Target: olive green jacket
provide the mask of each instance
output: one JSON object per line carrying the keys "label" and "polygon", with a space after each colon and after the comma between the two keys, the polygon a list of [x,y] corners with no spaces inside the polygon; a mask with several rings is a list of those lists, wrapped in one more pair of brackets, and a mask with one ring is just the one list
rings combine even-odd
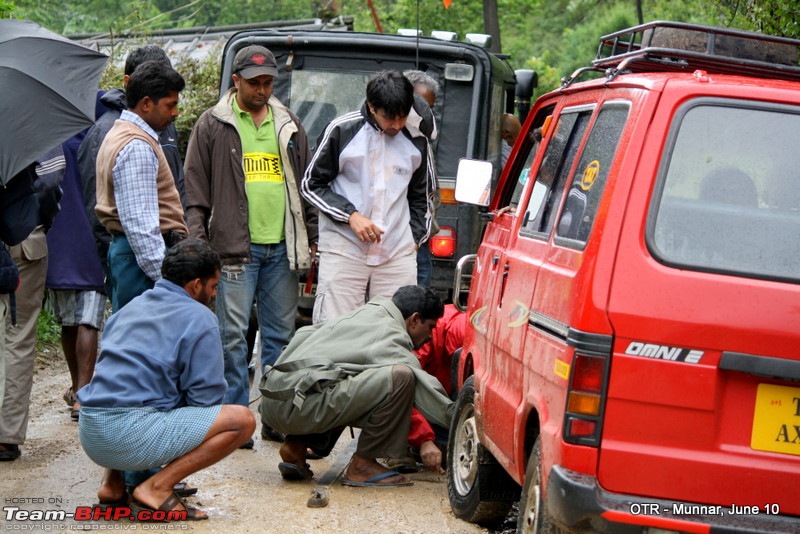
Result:
{"label": "olive green jacket", "polygon": [[[413,370],[416,380],[414,405],[428,420],[446,428],[450,426],[453,404],[436,378],[422,369],[416,356],[401,313],[391,300],[379,296],[355,311],[322,324],[300,328],[273,367],[267,370],[259,385],[263,396],[262,414],[270,413],[272,421],[297,417],[294,411],[305,403],[305,399],[319,393],[332,384],[356,375],[368,369],[404,364]],[[315,423],[327,419],[324,414],[305,414],[308,433],[317,432]],[[375,380],[376,396],[385,393],[386,382]],[[318,405],[315,410],[324,410],[324,405]]]}

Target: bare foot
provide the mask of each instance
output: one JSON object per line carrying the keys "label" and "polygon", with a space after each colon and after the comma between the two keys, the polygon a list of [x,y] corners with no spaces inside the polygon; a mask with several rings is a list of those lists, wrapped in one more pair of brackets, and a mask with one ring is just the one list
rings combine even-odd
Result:
{"label": "bare foot", "polygon": [[307,446],[304,442],[290,439],[283,443],[279,451],[282,460],[285,462],[294,464],[301,468],[304,468],[306,464]]}
{"label": "bare foot", "polygon": [[[363,482],[374,477],[390,471],[379,463],[374,459],[354,455],[348,468],[346,474],[346,478],[354,482]],[[376,483],[381,484],[394,484],[410,482],[410,479],[401,475],[397,475],[380,480]]]}
{"label": "bare foot", "polygon": [[100,503],[109,503],[121,501],[127,496],[123,477],[121,471],[106,469],[102,480],[97,492],[97,496]]}

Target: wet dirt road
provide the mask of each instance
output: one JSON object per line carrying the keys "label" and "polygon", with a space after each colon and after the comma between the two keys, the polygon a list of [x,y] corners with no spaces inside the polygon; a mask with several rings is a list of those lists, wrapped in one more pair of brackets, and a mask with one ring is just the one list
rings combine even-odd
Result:
{"label": "wet dirt road", "polygon": [[[210,521],[165,524],[103,521],[83,522],[66,519],[21,521],[12,518],[11,508],[29,511],[40,510],[54,514],[60,511],[70,513],[80,506],[89,506],[96,502],[95,493],[102,470],[86,457],[77,441],[77,423],[70,420],[67,408],[61,397],[69,382],[66,366],[59,356],[50,354],[45,363],[40,357],[35,375],[27,442],[23,445],[21,458],[12,462],[0,462],[0,499],[3,503],[0,515],[0,532],[48,532],[73,530],[118,531],[135,530],[245,533],[249,532],[324,533],[476,533],[488,531],[455,518],[450,511],[444,476],[426,472],[411,475],[415,482],[413,487],[387,488],[350,488],[335,482],[330,488],[330,502],[327,507],[314,509],[305,506],[315,482],[285,482],[276,468],[279,461],[277,444],[261,440],[257,430],[255,450],[238,450],[220,463],[190,477],[189,482],[201,490],[187,502],[210,512]],[[349,432],[345,432],[330,458],[310,462],[318,480],[350,440]],[[250,399],[257,398],[258,391],[254,387]]]}

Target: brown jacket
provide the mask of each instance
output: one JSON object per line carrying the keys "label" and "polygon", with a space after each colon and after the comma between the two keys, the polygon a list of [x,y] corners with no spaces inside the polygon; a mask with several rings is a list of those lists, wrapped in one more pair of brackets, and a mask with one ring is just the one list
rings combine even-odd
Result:
{"label": "brown jacket", "polygon": [[[249,263],[250,259],[250,237],[248,223],[248,204],[246,195],[242,148],[231,101],[236,92],[235,88],[224,95],[217,105],[203,113],[194,126],[189,142],[185,162],[186,212],[190,236],[208,240],[211,246],[221,257],[223,264]],[[306,133],[296,116],[273,95],[268,103],[273,113],[285,178],[285,237],[291,270],[309,269],[311,259],[308,245],[317,241],[317,212],[300,196],[299,187],[310,156]]]}

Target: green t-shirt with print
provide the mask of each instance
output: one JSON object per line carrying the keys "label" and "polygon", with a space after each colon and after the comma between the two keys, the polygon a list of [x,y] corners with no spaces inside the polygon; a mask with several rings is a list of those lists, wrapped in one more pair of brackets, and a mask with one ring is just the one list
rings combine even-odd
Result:
{"label": "green t-shirt with print", "polygon": [[248,221],[251,244],[274,244],[283,241],[285,236],[284,220],[285,212],[285,189],[283,168],[271,108],[260,127],[256,128],[250,113],[241,109],[234,97],[233,108],[242,144],[245,179],[245,189],[248,202],[249,217]]}

